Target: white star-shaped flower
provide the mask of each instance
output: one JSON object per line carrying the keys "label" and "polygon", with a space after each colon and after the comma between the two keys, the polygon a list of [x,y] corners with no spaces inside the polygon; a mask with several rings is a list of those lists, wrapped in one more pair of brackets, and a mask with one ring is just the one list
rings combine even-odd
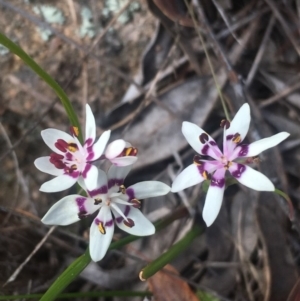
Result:
{"label": "white star-shaped flower", "polygon": [[[152,235],[155,231],[153,224],[146,218],[138,208],[140,207],[140,200],[146,198],[160,196],[167,194],[170,190],[170,186],[158,181],[149,181],[141,182],[125,188],[123,184],[125,178],[131,168],[130,166],[119,167],[112,165],[108,172],[108,176],[103,170],[98,170],[97,183],[91,190],[87,189],[88,198],[80,195],[71,195],[65,197],[53,205],[43,218],[41,222],[51,225],[68,225],[90,215],[99,210],[98,214],[92,223],[90,230],[90,254],[93,261],[98,261],[102,259],[106,253],[112,239],[114,231],[115,222],[119,228],[133,235],[142,236]],[[86,188],[83,181],[79,181],[83,188]]]}
{"label": "white star-shaped flower", "polygon": [[[248,104],[244,104],[237,113],[231,123],[225,120],[220,125],[224,127],[223,150],[222,153],[213,138],[195,124],[188,122],[183,122],[182,129],[183,134],[194,150],[201,155],[210,157],[214,160],[203,160],[200,156],[196,155],[194,159],[194,163],[186,168],[177,176],[172,185],[171,192],[177,192],[194,185],[198,184],[207,179],[211,179],[211,181],[207,194],[203,211],[203,218],[208,227],[213,223],[217,216],[221,207],[225,186],[225,173],[228,170],[232,176],[244,185],[255,190],[262,191],[275,191],[274,185],[266,176],[243,163],[247,163],[246,157],[255,157],[263,151],[275,146],[287,138],[290,134],[286,132],[279,133],[268,138],[262,139],[250,144],[241,144],[245,137],[248,131],[251,119],[250,114],[250,108]],[[234,162],[234,160],[243,161],[245,162]]]}

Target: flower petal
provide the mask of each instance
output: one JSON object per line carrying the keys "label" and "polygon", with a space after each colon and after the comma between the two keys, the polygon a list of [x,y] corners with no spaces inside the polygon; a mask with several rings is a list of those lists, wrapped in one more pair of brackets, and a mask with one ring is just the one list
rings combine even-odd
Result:
{"label": "flower petal", "polygon": [[54,204],[45,215],[42,219],[42,223],[50,225],[68,225],[78,221],[83,217],[87,215],[95,212],[100,206],[95,206],[92,199],[83,197],[79,195],[70,195],[63,198]]}
{"label": "flower petal", "polygon": [[104,201],[106,200],[108,191],[107,176],[105,172],[103,170],[99,169],[96,168],[97,174],[96,179],[96,185],[94,185],[95,183],[92,183],[91,188],[92,186],[92,189],[88,189],[87,188],[89,196],[94,198],[96,197],[101,199]]}
{"label": "flower petal", "polygon": [[207,226],[208,227],[212,225],[212,224],[215,220],[220,210],[222,203],[225,187],[225,180],[224,178],[226,170],[223,168],[217,170],[212,177],[210,186],[209,187],[206,197],[205,204],[203,210],[203,218]]}
{"label": "flower petal", "polygon": [[95,119],[91,109],[89,105],[87,103],[86,105],[86,118],[85,137],[85,144],[87,144],[89,146],[93,144],[95,140],[96,134],[96,128]]}
{"label": "flower petal", "polygon": [[105,151],[105,155],[107,159],[112,159],[116,157],[121,154],[124,149],[126,145],[126,143],[123,139],[119,139],[110,143],[107,147]]}
{"label": "flower petal", "polygon": [[[219,159],[222,155],[222,154],[217,145],[214,139],[210,136],[198,126],[195,124],[188,122],[184,121],[182,125],[182,132],[188,142],[194,150],[198,153],[202,155],[209,156],[215,159]],[[205,143],[200,142],[200,137],[201,135],[205,135],[207,139]]]}
{"label": "flower petal", "polygon": [[230,172],[232,176],[236,178],[240,183],[252,189],[259,191],[274,191],[275,189],[274,185],[273,184],[266,176],[248,166],[241,164],[235,163],[233,162],[229,169]]}
{"label": "flower petal", "polygon": [[165,195],[170,192],[170,187],[167,185],[161,182],[157,181],[143,181],[145,182],[140,182],[135,184],[131,186],[126,189],[126,193],[130,200],[131,199],[135,198],[140,199],[144,199],[146,198],[160,196]]}
{"label": "flower petal", "polygon": [[86,164],[84,169],[82,172],[82,176],[84,180],[85,184],[86,187],[88,191],[92,191],[98,188],[98,168],[95,166],[91,164]]}
{"label": "flower petal", "polygon": [[126,166],[134,164],[137,160],[138,158],[135,156],[126,156],[122,157],[119,157],[111,159],[110,158],[111,163],[112,163],[117,166]]}
{"label": "flower petal", "polygon": [[57,192],[62,191],[69,188],[75,184],[77,180],[77,177],[73,177],[69,175],[65,174],[58,176],[51,180],[46,182],[40,187],[40,191],[45,192]]}
{"label": "flower petal", "polygon": [[134,226],[133,227],[129,227],[124,224],[124,219],[120,217],[118,213],[114,211],[115,219],[117,226],[121,229],[130,234],[138,236],[146,236],[151,235],[155,233],[155,228],[153,224],[144,216],[140,210],[129,206],[119,205],[118,203],[118,207],[124,212],[125,216],[130,219],[134,222]]}
{"label": "flower petal", "polygon": [[236,148],[232,156],[233,158],[232,160],[238,157],[251,157],[255,156],[268,149],[277,145],[287,138],[290,134],[286,132],[282,132],[277,134],[270,137],[259,140],[252,143],[248,145],[242,145]]}
{"label": "flower petal", "polygon": [[249,106],[246,102],[238,111],[233,119],[230,124],[229,128],[225,130],[225,135],[223,143],[223,151],[225,156],[226,156],[230,155],[237,144],[232,141],[234,137],[234,135],[239,134],[240,136],[240,142],[243,141],[247,134],[249,129],[251,119],[250,112],[250,108]]}
{"label": "flower petal", "polygon": [[175,179],[172,185],[172,187],[171,191],[174,192],[178,192],[183,190],[187,188],[200,183],[205,180],[200,169],[200,167],[195,164],[191,164],[180,173]]}
{"label": "flower petal", "polygon": [[[96,262],[101,260],[105,255],[108,249],[112,239],[114,231],[114,222],[112,218],[111,212],[109,207],[103,206],[100,210],[97,216],[94,220],[91,226],[90,231],[90,243],[89,247],[91,259]],[[100,222],[104,226],[105,232],[101,233],[100,229],[101,225]]]}
{"label": "flower petal", "polygon": [[110,136],[111,131],[109,130],[102,133],[102,134],[96,143],[92,146],[88,148],[88,156],[87,156],[89,160],[95,160],[99,158],[103,153]]}
{"label": "flower petal", "polygon": [[37,158],[34,162],[34,166],[35,164],[36,168],[43,172],[54,176],[58,176],[63,174],[65,170],[56,168],[50,161],[50,157],[48,155],[47,157],[43,157]]}
{"label": "flower petal", "polygon": [[50,149],[57,153],[61,154],[65,154],[57,148],[56,148],[55,144],[59,138],[67,142],[68,143],[76,143],[76,142],[72,136],[62,131],[55,129],[50,128],[50,129],[43,130],[41,133],[41,135],[44,141]]}
{"label": "flower petal", "polygon": [[118,167],[118,166],[113,165],[109,168],[108,173],[108,188],[110,188],[116,185],[118,187],[123,184],[124,180],[130,171],[131,171],[132,167],[131,165],[126,166],[122,166]]}

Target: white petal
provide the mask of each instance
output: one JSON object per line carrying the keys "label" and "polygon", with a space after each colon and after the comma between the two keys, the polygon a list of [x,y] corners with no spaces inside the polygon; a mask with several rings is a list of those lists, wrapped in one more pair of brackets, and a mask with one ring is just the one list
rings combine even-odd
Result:
{"label": "white petal", "polygon": [[[97,169],[96,184],[97,185],[93,186],[90,186],[94,188],[90,189],[87,189],[90,196],[93,197],[98,197],[105,201],[107,197],[108,189],[107,177],[106,173],[102,170],[101,169]],[[94,185],[94,183],[92,184]]]}
{"label": "white petal", "polygon": [[[219,159],[222,155],[222,154],[217,145],[214,139],[204,131],[198,126],[195,124],[188,122],[184,121],[182,125],[182,132],[188,142],[195,151],[200,154],[209,156],[215,159]],[[201,134],[206,134],[208,138],[208,142],[204,144],[200,142],[199,138]]]}
{"label": "white petal", "polygon": [[165,195],[170,192],[170,187],[167,185],[161,182],[157,181],[143,181],[145,182],[140,182],[135,184],[131,186],[126,189],[126,194],[128,195],[129,199],[137,198],[138,199],[144,199],[146,198],[160,196]]}
{"label": "white petal", "polygon": [[34,166],[35,164],[36,168],[43,172],[54,176],[58,176],[63,174],[65,170],[56,168],[50,161],[50,157],[48,155],[47,157],[43,157],[37,158],[34,162]]}
{"label": "white petal", "polygon": [[135,156],[126,156],[122,157],[119,157],[111,159],[110,158],[111,163],[112,163],[117,166],[126,166],[134,164],[137,160],[138,158]]}
{"label": "white petal", "polygon": [[91,158],[94,160],[98,159],[103,153],[108,141],[109,140],[111,131],[109,130],[102,133],[102,134],[96,143],[92,146],[92,150],[93,154],[91,154]]}
{"label": "white petal", "polygon": [[246,157],[250,157],[255,156],[268,149],[277,145],[287,138],[290,134],[286,132],[283,132],[279,133],[270,137],[259,140],[254,142],[249,145],[248,146],[248,151]]}
{"label": "white petal", "polygon": [[272,182],[264,175],[248,166],[242,164],[234,163],[233,163],[229,170],[232,176],[236,178],[240,183],[252,189],[259,191],[273,191],[276,189],[275,188]]}
{"label": "white petal", "polygon": [[232,121],[231,120],[230,126],[225,132],[223,144],[223,151],[225,156],[230,156],[237,144],[232,141],[232,139],[235,134],[239,134],[241,139],[241,141],[243,141],[247,134],[249,129],[251,119],[250,112],[250,108],[249,106],[246,102],[239,110],[236,114]]}
{"label": "white petal", "polygon": [[124,180],[130,171],[132,167],[131,165],[118,167],[118,166],[113,165],[109,168],[108,173],[108,188],[110,189],[115,186],[116,189],[111,190],[110,192],[114,191],[113,190],[117,191],[119,190],[119,186],[123,184],[124,182]]}
{"label": "white petal", "polygon": [[96,132],[96,128],[95,119],[90,107],[87,103],[86,105],[86,118],[85,137],[85,141],[88,145],[92,145],[95,140]]}
{"label": "white petal", "polygon": [[58,176],[55,178],[51,180],[46,182],[40,187],[40,191],[45,192],[55,192],[62,191],[69,188],[75,184],[77,180],[77,179],[65,174]]}
{"label": "white petal", "polygon": [[70,135],[62,131],[55,129],[50,129],[52,128],[44,130],[41,133],[41,135],[44,141],[52,151],[53,151],[60,154],[65,154],[59,150],[55,147],[55,144],[59,138],[67,142],[68,143],[76,143],[73,137]]}
{"label": "white petal", "polygon": [[225,168],[224,170],[223,168],[216,171],[212,178],[207,194],[203,211],[203,218],[207,226],[208,227],[212,225],[212,224],[215,220],[216,219],[221,207],[225,188],[225,178],[224,180],[225,172]]}
{"label": "white petal", "polygon": [[63,198],[54,204],[49,210],[43,218],[42,221],[44,224],[53,225],[68,225],[80,220],[78,214],[86,215],[94,213],[99,207],[94,205],[94,201],[92,199],[88,198],[78,195],[71,195]]}
{"label": "white petal", "polygon": [[105,151],[105,155],[107,159],[112,159],[116,157],[121,154],[124,149],[126,145],[126,143],[123,139],[119,139],[110,143],[107,147]]}
{"label": "white petal", "polygon": [[155,233],[155,228],[153,224],[145,217],[139,209],[132,207],[121,205],[117,205],[125,211],[122,211],[128,214],[124,214],[134,222],[134,226],[130,227],[126,226],[123,222],[124,220],[120,218],[119,214],[114,211],[114,214],[116,218],[116,223],[119,228],[125,231],[130,234],[138,236],[146,236],[151,235]]}
{"label": "white petal", "polygon": [[[109,207],[105,206],[100,209],[98,216],[94,220],[91,226],[90,231],[90,243],[89,247],[91,259],[96,262],[101,260],[105,255],[108,249],[112,239],[114,231],[114,224],[111,213]],[[102,234],[99,230],[98,225],[99,221],[103,222],[105,229],[106,233]]]}
{"label": "white petal", "polygon": [[95,166],[91,164],[86,164],[84,169],[82,172],[82,176],[84,180],[85,184],[85,185],[88,191],[91,191],[98,188],[97,182],[98,180],[98,168]]}
{"label": "white petal", "polygon": [[205,180],[201,173],[201,172],[196,164],[191,164],[180,173],[175,179],[172,185],[172,189],[171,190],[172,192],[176,192],[181,191],[187,188],[200,183]]}

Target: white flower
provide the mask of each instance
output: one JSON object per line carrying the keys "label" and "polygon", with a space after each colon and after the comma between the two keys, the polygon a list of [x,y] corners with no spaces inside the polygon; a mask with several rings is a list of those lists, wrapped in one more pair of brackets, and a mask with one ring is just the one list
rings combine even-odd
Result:
{"label": "white flower", "polygon": [[[154,181],[149,181],[141,182],[125,188],[123,184],[125,178],[131,168],[130,166],[119,167],[112,165],[108,172],[108,176],[103,170],[98,170],[97,184],[91,190],[87,189],[88,197],[84,197],[79,195],[71,195],[65,197],[53,205],[43,218],[42,222],[46,224],[55,225],[68,225],[88,216],[98,210],[99,212],[93,221],[90,230],[90,254],[93,261],[98,261],[102,259],[106,253],[112,239],[115,222],[119,228],[133,235],[142,236],[152,235],[155,231],[153,224],[144,216],[138,208],[140,207],[140,199],[164,195],[170,191],[170,187],[162,182]],[[83,188],[85,188],[84,181],[79,181]]]}
{"label": "white flower", "polygon": [[[217,216],[221,207],[225,186],[225,174],[228,169],[231,175],[244,185],[255,190],[262,191],[274,191],[275,187],[267,177],[261,173],[244,164],[237,162],[233,160],[256,156],[265,150],[275,146],[281,142],[290,135],[286,132],[282,132],[268,138],[262,139],[250,144],[241,144],[245,137],[248,131],[250,123],[250,109],[248,104],[244,104],[237,113],[231,123],[226,120],[222,121],[221,126],[224,127],[223,148],[223,154],[221,151],[212,137],[211,137],[195,124],[187,122],[183,122],[182,129],[183,134],[193,149],[201,155],[213,158],[215,160],[205,160],[197,155],[194,158],[194,163],[183,170],[176,178],[173,183],[171,191],[177,192],[211,178],[211,182],[207,194],[203,211],[203,218],[208,227],[213,223]],[[243,159],[243,163],[247,163],[247,160]]]}

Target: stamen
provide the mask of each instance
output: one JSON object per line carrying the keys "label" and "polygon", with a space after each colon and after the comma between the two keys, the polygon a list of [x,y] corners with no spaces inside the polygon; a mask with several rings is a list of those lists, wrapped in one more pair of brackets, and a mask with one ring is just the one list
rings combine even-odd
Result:
{"label": "stamen", "polygon": [[232,167],[232,162],[230,161],[223,167],[227,170],[228,170],[231,165]]}
{"label": "stamen", "polygon": [[62,160],[64,157],[64,156],[59,154],[53,153],[50,154],[50,160],[49,158],[50,163],[51,163],[58,169],[64,169],[65,167],[65,165]]}
{"label": "stamen", "polygon": [[124,149],[121,154],[121,156],[136,156],[138,152],[138,149],[133,147],[127,147],[129,148],[124,148]]}
{"label": "stamen", "polygon": [[128,219],[123,221],[124,225],[128,226],[126,227],[132,228],[135,224],[133,220],[129,218],[126,218]]}
{"label": "stamen", "polygon": [[74,164],[69,168],[72,170],[77,170],[77,166],[78,165]]}
{"label": "stamen", "polygon": [[126,187],[124,185],[120,185],[119,187],[119,191],[123,194],[127,193],[126,192]]}
{"label": "stamen", "polygon": [[94,201],[94,205],[100,205],[98,204],[102,203],[102,199],[99,198],[95,198]]}
{"label": "stamen", "polygon": [[220,124],[220,127],[223,128],[228,129],[230,126],[230,122],[228,120],[224,119],[223,119]]}
{"label": "stamen", "polygon": [[204,163],[201,161],[201,157],[199,155],[195,155],[193,159],[193,163],[198,166],[200,166]]}
{"label": "stamen", "polygon": [[202,133],[199,137],[200,142],[203,144],[205,144],[209,139],[208,134],[204,133]]}
{"label": "stamen", "polygon": [[232,141],[237,144],[241,142],[241,135],[238,133],[237,133],[233,136]]}
{"label": "stamen", "polygon": [[210,176],[206,170],[205,169],[202,173],[203,178],[206,180],[210,179]]}
{"label": "stamen", "polygon": [[130,199],[130,203],[132,203],[134,208],[138,208],[138,210],[141,206],[141,202],[137,199],[135,198],[131,200]]}
{"label": "stamen", "polygon": [[87,216],[87,212],[86,211],[82,211],[78,213],[78,218],[81,219],[88,217]]}
{"label": "stamen", "polygon": [[79,131],[78,127],[72,126],[70,126],[70,131],[72,135],[78,137],[79,135]]}
{"label": "stamen", "polygon": [[78,148],[77,144],[73,143],[69,143],[67,149],[71,152],[75,152],[79,149]]}
{"label": "stamen", "polygon": [[106,234],[106,230],[104,226],[103,222],[99,222],[98,227],[99,230],[101,234]]}

